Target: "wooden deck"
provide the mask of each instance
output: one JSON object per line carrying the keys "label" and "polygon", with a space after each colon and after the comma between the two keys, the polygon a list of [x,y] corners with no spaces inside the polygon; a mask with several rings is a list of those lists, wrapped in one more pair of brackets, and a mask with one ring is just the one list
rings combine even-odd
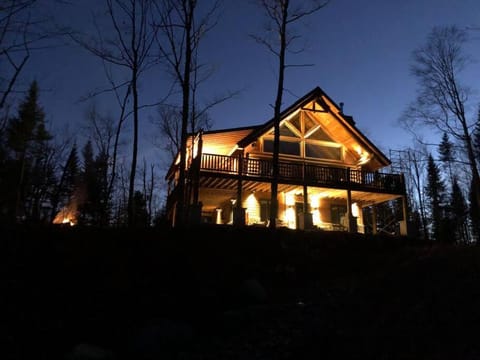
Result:
{"label": "wooden deck", "polygon": [[[376,192],[401,195],[405,193],[405,185],[403,175],[355,170],[348,168],[329,166],[322,166],[299,162],[291,162],[279,161],[279,183],[295,185],[301,185],[372,192]],[[212,177],[236,179],[241,179],[247,181],[271,182],[273,172],[272,160],[245,158],[230,156],[207,154],[202,154],[199,170],[200,177]]]}

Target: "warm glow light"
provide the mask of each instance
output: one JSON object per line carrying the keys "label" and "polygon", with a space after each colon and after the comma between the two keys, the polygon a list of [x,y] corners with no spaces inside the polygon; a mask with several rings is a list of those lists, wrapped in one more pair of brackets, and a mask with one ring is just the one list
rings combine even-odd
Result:
{"label": "warm glow light", "polygon": [[222,210],[221,208],[217,208],[216,211],[216,224],[222,224]]}
{"label": "warm glow light", "polygon": [[372,159],[372,154],[370,154],[366,152],[364,152],[361,156],[358,162],[359,165],[363,165],[370,161],[371,157]]}
{"label": "warm glow light", "polygon": [[357,153],[359,156],[358,165],[363,165],[370,161],[373,155],[363,150],[360,146],[356,145],[354,148],[354,149]]}
{"label": "warm glow light", "polygon": [[359,207],[357,203],[356,202],[352,204],[351,208],[352,212],[352,216],[357,217],[359,216]]}
{"label": "warm glow light", "polygon": [[285,193],[285,204],[288,206],[294,206],[295,204],[295,197],[293,192],[289,192],[291,193]]}
{"label": "warm glow light", "polygon": [[361,156],[363,152],[362,148],[358,145],[356,145],[355,144],[354,149],[357,153],[360,157]]}
{"label": "warm glow light", "polygon": [[255,194],[253,193],[247,197],[246,202],[247,208],[251,208],[255,207],[257,203],[257,199],[255,198]]}
{"label": "warm glow light", "polygon": [[287,224],[287,227],[294,229],[295,227],[295,211],[293,207],[288,207],[285,212],[285,220]]}
{"label": "warm glow light", "polygon": [[248,214],[248,224],[254,224],[259,222],[260,221],[259,214],[259,204],[257,198],[256,198],[254,193],[252,193],[246,198],[245,202],[246,210]]}
{"label": "warm glow light", "polygon": [[320,196],[317,194],[314,194],[310,195],[310,207],[313,209],[319,208],[320,206]]}
{"label": "warm glow light", "polygon": [[321,226],[322,222],[320,210],[321,198],[320,194],[311,194],[310,197],[310,206],[312,210],[311,212],[312,214],[312,218],[313,224],[317,226]]}
{"label": "warm glow light", "polygon": [[203,146],[202,152],[205,154],[216,154],[218,150],[215,149],[217,148],[210,146],[209,146],[205,144]]}
{"label": "warm glow light", "polygon": [[312,220],[314,225],[320,226],[322,223],[321,215],[319,210],[318,208],[314,208],[312,212]]}
{"label": "warm glow light", "polygon": [[53,224],[68,224],[72,226],[76,225],[77,223],[76,211],[74,206],[67,206],[58,212],[53,221]]}

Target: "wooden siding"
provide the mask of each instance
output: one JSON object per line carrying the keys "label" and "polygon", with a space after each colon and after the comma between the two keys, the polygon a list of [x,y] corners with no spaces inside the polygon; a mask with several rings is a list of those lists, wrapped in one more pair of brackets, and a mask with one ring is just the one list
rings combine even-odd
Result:
{"label": "wooden siding", "polygon": [[230,155],[233,150],[235,150],[237,143],[253,131],[254,130],[251,128],[237,130],[216,132],[206,133],[202,134],[203,146],[205,152],[209,152],[221,155]]}

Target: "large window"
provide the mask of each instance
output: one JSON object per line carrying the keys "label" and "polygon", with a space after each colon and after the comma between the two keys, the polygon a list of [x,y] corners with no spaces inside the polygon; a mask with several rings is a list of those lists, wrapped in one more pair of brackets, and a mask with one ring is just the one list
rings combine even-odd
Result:
{"label": "large window", "polygon": [[[318,121],[306,112],[300,111],[288,120],[283,122],[280,127],[280,132],[279,153],[287,155],[301,156],[309,158],[341,161],[343,154],[341,145],[335,142],[324,128],[323,128]],[[272,130],[263,137],[263,152],[273,153],[274,131]]]}
{"label": "large window", "polygon": [[333,160],[342,160],[341,152],[341,148],[337,146],[327,146],[319,144],[307,142],[305,144],[305,156],[315,158]]}
{"label": "large window", "polygon": [[[283,154],[300,156],[301,154],[300,149],[300,145],[302,145],[298,142],[280,141],[279,146],[279,153]],[[273,140],[265,139],[264,142],[264,152],[273,152]]]}

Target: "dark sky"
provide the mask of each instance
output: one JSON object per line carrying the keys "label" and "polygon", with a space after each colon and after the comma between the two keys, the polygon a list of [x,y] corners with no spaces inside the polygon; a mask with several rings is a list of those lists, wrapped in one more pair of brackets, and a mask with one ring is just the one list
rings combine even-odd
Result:
{"label": "dark sky", "polygon": [[[435,25],[456,25],[462,28],[471,27],[480,28],[480,0],[332,0],[326,7],[296,26],[295,31],[302,36],[300,42],[306,42],[305,50],[296,55],[290,54],[287,58],[288,64],[312,64],[312,66],[287,69],[286,76],[284,106],[288,105],[318,85],[337,103],[344,102],[344,112],[353,116],[359,128],[388,155],[389,149],[399,149],[412,144],[411,136],[398,127],[397,120],[410,101],[415,97],[416,83],[409,71],[412,50],[424,43],[429,32]],[[200,101],[207,101],[230,90],[243,89],[239,96],[221,104],[210,112],[214,129],[262,124],[272,117],[276,86],[276,59],[263,47],[253,41],[249,35],[262,33],[263,20],[260,8],[249,0],[225,0],[218,23],[204,40],[200,53],[202,61],[215,66],[215,72],[201,88]],[[63,46],[36,53],[29,65],[24,80],[36,78],[42,88],[41,99],[49,121],[58,129],[67,127],[74,134],[84,120],[88,102],[78,102],[79,98],[96,88],[105,86],[105,77],[100,62],[79,47]],[[103,1],[82,0],[52,5],[57,20],[87,31],[91,30],[91,14],[99,8]],[[170,80],[161,70],[148,73],[140,82],[141,99],[143,104],[153,103],[164,94]],[[157,157],[158,150],[151,145],[155,134],[149,124],[149,118],[156,115],[155,109],[142,111],[142,150],[147,154]],[[475,80],[480,78],[480,63],[476,62],[465,72],[463,80],[475,90]],[[476,59],[480,59],[480,31],[471,31],[472,41],[466,50]],[[118,111],[115,105],[106,95],[95,100],[101,111],[115,115]],[[471,99],[470,114],[475,114],[478,101],[477,97]],[[427,136],[434,137],[432,131],[423,131]]]}

